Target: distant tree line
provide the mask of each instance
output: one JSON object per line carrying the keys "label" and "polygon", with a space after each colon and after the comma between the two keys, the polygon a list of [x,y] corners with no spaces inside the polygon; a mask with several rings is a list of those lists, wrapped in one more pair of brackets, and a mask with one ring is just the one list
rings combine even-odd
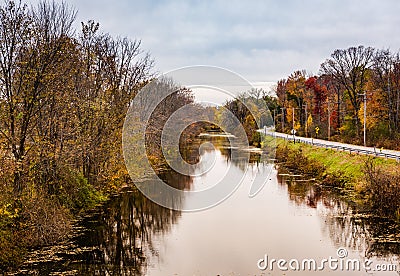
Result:
{"label": "distant tree line", "polygon": [[[253,88],[242,93],[233,99],[226,101],[223,109],[215,111],[220,122],[224,125],[230,126],[235,135],[239,135],[238,129],[242,128],[246,134],[249,145],[257,147],[261,147],[261,138],[260,134],[257,130],[266,126],[271,126],[274,124],[272,115],[270,111],[277,107],[277,99],[271,96],[268,92],[263,89]],[[225,109],[237,118],[237,122],[231,122],[230,116],[224,111]]]}
{"label": "distant tree line", "polygon": [[271,111],[275,113],[276,130],[287,133],[294,127],[299,135],[337,140],[359,144],[363,144],[364,108],[364,96],[366,104],[366,116],[367,144],[373,146],[397,148],[400,140],[400,53],[393,53],[387,49],[379,50],[369,47],[359,46],[346,49],[336,49],[327,60],[321,64],[318,76],[310,76],[304,71],[296,71],[286,78],[279,81],[276,86],[277,103],[269,96],[267,101]]}

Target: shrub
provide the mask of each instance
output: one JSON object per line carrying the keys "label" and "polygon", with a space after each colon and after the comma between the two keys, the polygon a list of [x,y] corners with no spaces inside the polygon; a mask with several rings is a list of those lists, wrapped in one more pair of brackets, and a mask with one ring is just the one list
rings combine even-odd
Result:
{"label": "shrub", "polygon": [[53,198],[47,198],[43,196],[39,196],[25,201],[22,211],[21,219],[24,224],[23,231],[25,243],[32,247],[48,245],[53,244],[65,238],[71,228],[70,215],[67,209],[59,204],[58,201]]}
{"label": "shrub", "polygon": [[0,276],[2,271],[7,271],[9,268],[18,266],[21,263],[26,250],[23,243],[23,237],[20,236],[20,232],[16,231],[14,222],[14,218],[8,214],[6,216],[3,212],[0,216]]}
{"label": "shrub", "polygon": [[284,166],[289,169],[300,173],[306,175],[313,177],[320,178],[325,170],[325,166],[316,160],[308,158],[302,151],[301,146],[300,148],[292,149],[287,146],[279,146],[276,151],[276,157],[280,162],[284,162]]}
{"label": "shrub", "polygon": [[378,215],[393,218],[400,219],[400,171],[392,172],[385,171],[381,168],[376,165],[373,158],[369,158],[364,165],[364,171],[366,178],[366,191],[369,196],[368,197],[369,204]]}
{"label": "shrub", "polygon": [[79,212],[83,210],[87,210],[92,208],[99,203],[106,200],[106,196],[104,196],[101,192],[97,190],[80,174],[74,174],[71,172],[65,173],[62,179],[63,184],[60,186],[59,190],[56,195],[61,204],[67,207],[71,210],[75,212]]}

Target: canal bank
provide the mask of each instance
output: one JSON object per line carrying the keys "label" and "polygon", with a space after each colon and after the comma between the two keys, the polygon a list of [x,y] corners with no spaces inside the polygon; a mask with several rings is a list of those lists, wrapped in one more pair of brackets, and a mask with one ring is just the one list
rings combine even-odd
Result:
{"label": "canal bank", "polygon": [[315,179],[320,185],[332,187],[340,191],[342,195],[356,202],[364,208],[370,209],[374,214],[396,220],[400,220],[400,166],[395,160],[373,157],[356,153],[351,153],[313,146],[307,144],[290,142],[283,139],[268,137],[267,135],[265,143],[276,143],[276,155],[277,163],[281,168],[307,175]]}

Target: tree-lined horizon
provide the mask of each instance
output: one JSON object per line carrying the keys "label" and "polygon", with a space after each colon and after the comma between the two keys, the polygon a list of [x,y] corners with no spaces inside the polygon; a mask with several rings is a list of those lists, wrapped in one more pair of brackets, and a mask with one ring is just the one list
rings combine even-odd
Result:
{"label": "tree-lined horizon", "polygon": [[367,145],[392,148],[398,148],[398,142],[400,138],[400,52],[394,53],[387,49],[379,50],[361,45],[356,47],[335,50],[327,60],[321,64],[319,74],[315,76],[308,76],[305,71],[296,71],[286,78],[278,81],[276,88],[277,103],[269,104],[272,113],[274,111],[277,131],[288,132],[294,127],[300,135],[316,137],[315,127],[318,127],[319,131],[318,137],[358,144],[363,143],[364,105],[364,93],[366,97],[367,110],[366,115]]}

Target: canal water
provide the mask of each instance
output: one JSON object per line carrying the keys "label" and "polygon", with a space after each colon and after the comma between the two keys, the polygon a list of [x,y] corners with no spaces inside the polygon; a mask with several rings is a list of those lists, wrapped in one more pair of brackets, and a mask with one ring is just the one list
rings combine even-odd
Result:
{"label": "canal water", "polygon": [[[184,212],[165,209],[147,199],[137,190],[127,190],[113,197],[103,206],[94,211],[76,224],[74,236],[64,244],[34,252],[20,273],[46,275],[236,275],[307,275],[311,274],[346,275],[398,275],[400,249],[398,224],[372,217],[361,211],[352,203],[341,198],[337,192],[325,189],[303,177],[280,172],[270,160],[262,158],[263,153],[253,152],[249,169],[245,174],[243,158],[231,159],[231,149],[217,146],[201,151],[200,161],[212,164],[212,169],[195,177],[184,176],[172,172],[164,173],[161,177],[175,187],[188,190],[208,189],[210,184],[223,176],[228,166],[236,177],[244,177],[244,181],[232,195],[217,206],[198,212]],[[260,174],[269,181],[255,197],[249,198],[250,185],[255,176]],[[190,203],[191,197],[175,199],[182,207]],[[393,270],[380,273],[376,270]],[[362,265],[358,271],[356,262]]]}

